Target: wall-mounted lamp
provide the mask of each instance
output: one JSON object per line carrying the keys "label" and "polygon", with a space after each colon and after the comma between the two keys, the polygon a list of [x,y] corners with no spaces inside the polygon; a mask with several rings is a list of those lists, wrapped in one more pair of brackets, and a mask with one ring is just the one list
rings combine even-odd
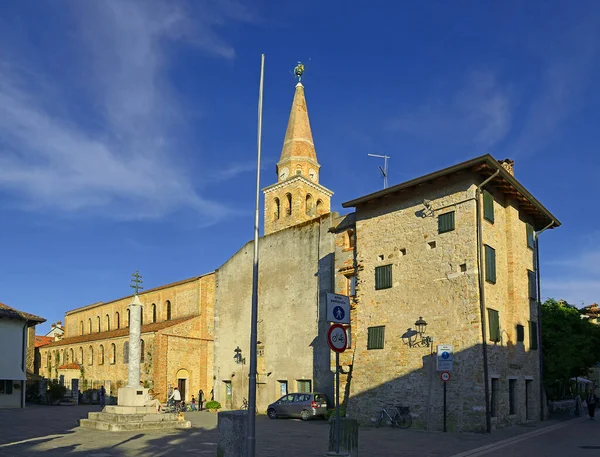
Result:
{"label": "wall-mounted lamp", "polygon": [[433,342],[433,338],[429,336],[424,336],[427,323],[422,317],[420,317],[415,323],[416,330],[409,328],[401,337],[404,343],[410,347],[429,347]]}
{"label": "wall-mounted lamp", "polygon": [[245,358],[241,356],[242,351],[239,347],[238,345],[234,351],[235,352],[234,359],[235,363],[240,364],[245,364]]}

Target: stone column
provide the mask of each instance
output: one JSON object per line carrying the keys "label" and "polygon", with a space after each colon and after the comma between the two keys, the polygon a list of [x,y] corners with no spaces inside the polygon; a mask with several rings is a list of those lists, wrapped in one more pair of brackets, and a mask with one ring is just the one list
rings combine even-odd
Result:
{"label": "stone column", "polygon": [[141,349],[141,315],[142,305],[137,294],[135,295],[132,302],[129,306],[130,313],[129,322],[129,353],[128,376],[128,387],[140,388],[140,371]]}

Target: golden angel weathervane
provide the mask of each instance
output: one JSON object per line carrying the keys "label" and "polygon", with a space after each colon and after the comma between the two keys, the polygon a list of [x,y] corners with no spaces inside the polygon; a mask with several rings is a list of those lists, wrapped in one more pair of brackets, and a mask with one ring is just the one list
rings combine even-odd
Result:
{"label": "golden angel weathervane", "polygon": [[303,63],[299,62],[298,63],[294,68],[294,74],[296,78],[297,78],[299,83],[301,83],[302,78],[305,68]]}

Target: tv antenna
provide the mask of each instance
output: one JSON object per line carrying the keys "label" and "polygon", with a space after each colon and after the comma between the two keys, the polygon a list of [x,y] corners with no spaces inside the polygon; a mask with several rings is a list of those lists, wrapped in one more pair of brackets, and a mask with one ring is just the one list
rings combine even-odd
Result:
{"label": "tv antenna", "polygon": [[384,188],[385,190],[388,186],[388,159],[390,159],[390,156],[384,155],[372,154],[368,154],[368,156],[372,157],[383,158],[384,160],[384,164],[383,168],[380,166],[378,167],[383,178],[384,184]]}

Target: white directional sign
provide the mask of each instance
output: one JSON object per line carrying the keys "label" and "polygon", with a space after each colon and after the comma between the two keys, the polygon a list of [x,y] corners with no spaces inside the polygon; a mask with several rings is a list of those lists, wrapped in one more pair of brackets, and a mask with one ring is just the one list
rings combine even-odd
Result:
{"label": "white directional sign", "polygon": [[436,357],[437,365],[437,371],[448,371],[448,372],[453,370],[453,346],[448,344],[437,345],[437,359]]}
{"label": "white directional sign", "polygon": [[335,323],[350,324],[350,304],[348,296],[331,293],[327,293],[327,321]]}

